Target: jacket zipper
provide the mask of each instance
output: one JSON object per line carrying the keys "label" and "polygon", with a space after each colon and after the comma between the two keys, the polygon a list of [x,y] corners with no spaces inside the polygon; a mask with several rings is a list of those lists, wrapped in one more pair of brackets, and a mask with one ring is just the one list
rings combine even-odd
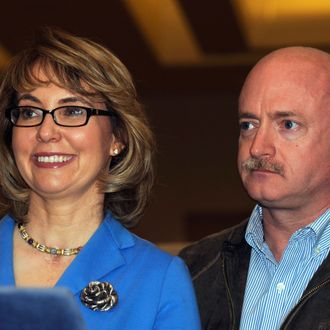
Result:
{"label": "jacket zipper", "polygon": [[222,264],[223,274],[225,281],[225,283],[227,291],[229,298],[229,304],[232,317],[232,330],[235,330],[235,315],[234,311],[233,302],[232,296],[230,291],[228,281],[226,269],[225,265],[224,260],[222,260]]}
{"label": "jacket zipper", "polygon": [[330,283],[330,278],[329,278],[317,286],[313,288],[308,292],[300,298],[297,304],[294,308],[288,315],[282,325],[280,329],[283,330],[287,330],[290,323],[297,314],[302,306],[304,305],[303,303],[316,293],[319,289],[329,283]]}

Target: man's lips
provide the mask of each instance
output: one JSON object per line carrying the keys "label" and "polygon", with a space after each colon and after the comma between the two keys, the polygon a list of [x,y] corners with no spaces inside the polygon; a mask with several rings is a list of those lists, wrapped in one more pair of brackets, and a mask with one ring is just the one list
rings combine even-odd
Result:
{"label": "man's lips", "polygon": [[275,171],[267,169],[257,168],[259,169],[251,169],[250,172],[254,173],[258,173],[273,174],[281,174],[277,171]]}

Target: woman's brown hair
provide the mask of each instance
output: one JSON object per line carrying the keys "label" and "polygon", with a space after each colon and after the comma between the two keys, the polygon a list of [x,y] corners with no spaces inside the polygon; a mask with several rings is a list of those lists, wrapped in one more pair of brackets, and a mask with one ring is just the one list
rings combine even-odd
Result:
{"label": "woman's brown hair", "polygon": [[[108,170],[99,177],[101,191],[105,193],[105,201],[104,208],[110,210],[115,217],[128,227],[135,225],[140,218],[149,199],[154,177],[152,157],[155,146],[153,136],[141,105],[138,100],[135,88],[130,74],[125,66],[113,53],[103,46],[90,40],[74,36],[55,28],[46,27],[38,31],[32,44],[13,58],[3,74],[0,89],[0,199],[0,216],[9,212],[18,220],[22,222],[28,211],[30,190],[18,171],[13,154],[11,144],[12,125],[5,115],[5,109],[15,105],[17,92],[21,90],[28,90],[45,83],[54,82],[67,89],[89,98],[104,102],[115,114],[111,119],[114,135],[125,147],[119,155],[113,158]],[[40,68],[47,74],[48,82],[38,80],[34,72],[36,67]]]}

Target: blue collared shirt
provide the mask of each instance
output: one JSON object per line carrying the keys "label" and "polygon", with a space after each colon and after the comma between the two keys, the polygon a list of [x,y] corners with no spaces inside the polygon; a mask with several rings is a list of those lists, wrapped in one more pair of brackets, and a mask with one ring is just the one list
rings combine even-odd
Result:
{"label": "blue collared shirt", "polygon": [[266,242],[264,240],[262,208],[257,205],[251,215],[246,231],[245,238],[248,244],[252,247],[251,256],[246,287],[243,305],[240,328],[242,330],[266,330],[279,329],[286,316],[299,300],[311,279],[316,271],[327,256],[330,248],[330,209],[328,209],[317,219],[311,224],[296,231],[291,237],[280,261],[276,261]]}

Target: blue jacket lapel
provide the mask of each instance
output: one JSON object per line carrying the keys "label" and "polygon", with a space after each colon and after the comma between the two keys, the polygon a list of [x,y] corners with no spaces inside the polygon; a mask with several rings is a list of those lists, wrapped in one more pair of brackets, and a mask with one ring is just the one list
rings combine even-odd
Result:
{"label": "blue jacket lapel", "polygon": [[11,286],[15,285],[13,265],[13,232],[15,224],[12,218],[7,216],[1,220],[0,225],[0,237],[2,238],[0,241],[0,269],[3,269],[0,273],[0,285],[7,285]]}
{"label": "blue jacket lapel", "polygon": [[93,281],[97,281],[110,272],[126,263],[121,250],[133,246],[135,242],[134,236],[120,224],[108,214],[98,229],[64,273],[57,283],[55,287],[65,287],[70,289],[75,294],[79,292],[88,285],[89,282]]}

